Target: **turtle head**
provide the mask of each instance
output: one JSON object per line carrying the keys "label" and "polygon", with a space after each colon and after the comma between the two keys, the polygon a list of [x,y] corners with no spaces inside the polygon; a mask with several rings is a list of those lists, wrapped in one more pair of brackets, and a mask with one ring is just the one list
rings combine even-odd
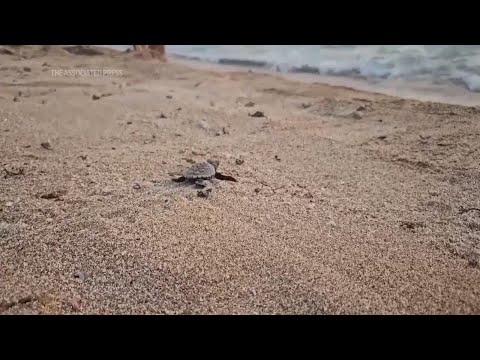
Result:
{"label": "turtle head", "polygon": [[208,159],[207,162],[214,166],[215,170],[218,168],[219,164],[219,160],[212,159]]}

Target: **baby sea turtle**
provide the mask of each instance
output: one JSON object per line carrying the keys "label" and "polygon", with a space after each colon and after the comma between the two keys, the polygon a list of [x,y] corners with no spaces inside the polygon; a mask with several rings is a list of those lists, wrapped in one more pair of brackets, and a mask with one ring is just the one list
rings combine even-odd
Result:
{"label": "baby sea turtle", "polygon": [[198,186],[205,187],[209,186],[210,184],[209,180],[215,177],[217,169],[219,165],[219,160],[208,159],[208,160],[196,163],[186,170],[183,176],[172,180],[178,182],[182,182],[186,181],[195,182]]}
{"label": "baby sea turtle", "polygon": [[224,175],[216,171],[219,165],[219,160],[209,159],[208,160],[199,162],[193,165],[185,171],[184,175],[177,178],[172,179],[173,181],[178,182],[182,182],[186,181],[193,182],[197,185],[203,188],[211,185],[210,180],[214,178],[221,180],[236,181],[233,177]]}
{"label": "baby sea turtle", "polygon": [[210,179],[214,177],[217,169],[219,165],[219,160],[208,159],[208,160],[196,163],[189,168],[185,173],[185,178],[193,180],[202,179]]}

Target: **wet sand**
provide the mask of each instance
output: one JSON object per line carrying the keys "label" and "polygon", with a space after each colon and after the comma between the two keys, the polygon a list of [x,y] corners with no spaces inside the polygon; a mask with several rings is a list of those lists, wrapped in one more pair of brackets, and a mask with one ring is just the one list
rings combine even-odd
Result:
{"label": "wet sand", "polygon": [[[0,135],[2,175],[0,179],[0,314],[467,314],[480,314],[480,108],[409,100],[337,86],[301,82],[265,74],[193,68],[178,61],[163,63],[109,50],[67,52],[59,47],[0,47]],[[220,172],[236,177],[237,182],[218,181],[208,198],[198,197],[195,187],[170,180],[193,163],[208,158],[220,159]],[[80,77],[52,76],[52,69],[122,70],[122,75]],[[251,117],[258,111],[266,117]]]}

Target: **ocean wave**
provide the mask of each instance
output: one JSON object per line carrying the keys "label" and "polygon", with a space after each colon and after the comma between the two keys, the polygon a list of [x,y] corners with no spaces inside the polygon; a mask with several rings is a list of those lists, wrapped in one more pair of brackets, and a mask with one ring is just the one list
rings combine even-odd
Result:
{"label": "ocean wave", "polygon": [[167,47],[168,52],[188,58],[222,64],[227,64],[255,68],[263,68],[274,71],[289,73],[303,73],[358,78],[377,81],[386,80],[416,80],[429,81],[433,84],[449,84],[460,85],[473,92],[480,92],[480,46],[473,45],[332,45],[173,45]]}

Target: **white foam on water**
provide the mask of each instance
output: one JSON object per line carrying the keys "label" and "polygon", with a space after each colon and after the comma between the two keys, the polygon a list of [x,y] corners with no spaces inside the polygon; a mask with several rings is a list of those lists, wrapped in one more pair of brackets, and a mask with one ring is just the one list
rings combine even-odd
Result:
{"label": "white foam on water", "polygon": [[480,92],[480,75],[474,74],[467,74],[462,78],[469,90],[477,92]]}

